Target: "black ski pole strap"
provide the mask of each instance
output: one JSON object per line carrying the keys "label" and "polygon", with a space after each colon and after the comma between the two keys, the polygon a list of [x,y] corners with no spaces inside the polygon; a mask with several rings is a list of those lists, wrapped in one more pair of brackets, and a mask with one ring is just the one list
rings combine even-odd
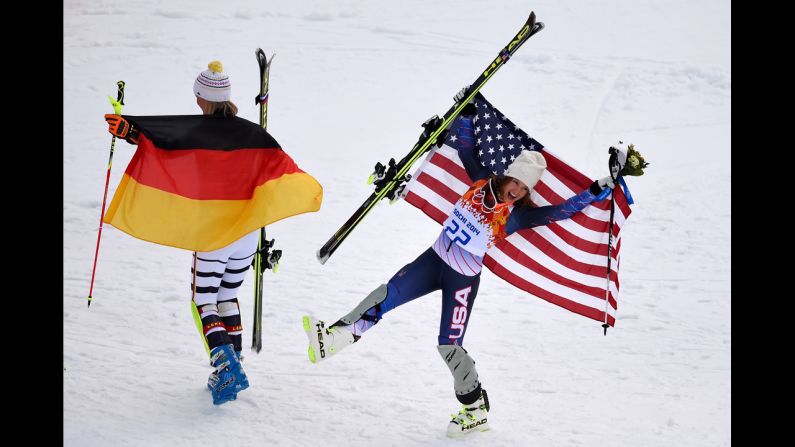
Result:
{"label": "black ski pole strap", "polygon": [[131,128],[125,140],[127,142],[130,144],[137,145],[139,142],[139,138],[140,134],[138,130],[133,126],[131,126]]}

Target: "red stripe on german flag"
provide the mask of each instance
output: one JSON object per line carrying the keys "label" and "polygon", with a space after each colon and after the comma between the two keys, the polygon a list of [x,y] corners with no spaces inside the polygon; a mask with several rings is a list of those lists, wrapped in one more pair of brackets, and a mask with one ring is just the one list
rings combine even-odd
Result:
{"label": "red stripe on german flag", "polygon": [[225,246],[255,230],[290,216],[319,210],[322,200],[322,187],[313,177],[301,170],[289,156],[278,147],[226,149],[161,149],[143,132],[140,137],[139,146],[124,175],[105,216],[105,222],[137,238],[158,244],[202,252],[211,251]]}
{"label": "red stripe on german flag", "polygon": [[169,193],[192,199],[203,200],[242,200],[251,199],[254,188],[286,175],[304,173],[291,158],[278,147],[268,148],[225,150],[203,149],[162,150],[145,136],[141,136],[138,149],[125,173],[138,183]]}

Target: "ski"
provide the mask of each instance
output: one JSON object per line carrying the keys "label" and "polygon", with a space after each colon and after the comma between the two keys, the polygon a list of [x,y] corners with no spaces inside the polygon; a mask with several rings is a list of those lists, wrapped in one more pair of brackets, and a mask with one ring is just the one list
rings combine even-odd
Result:
{"label": "ski", "polygon": [[354,213],[318,251],[317,256],[320,263],[324,264],[353,230],[381,199],[388,197],[392,200],[396,200],[404,185],[410,177],[407,173],[413,164],[425,153],[430,150],[431,146],[458,115],[461,111],[486,83],[509,59],[527,39],[544,28],[544,23],[535,21],[535,13],[531,12],[529,18],[509,44],[500,51],[497,56],[486,68],[470,86],[465,97],[459,102],[454,104],[444,115],[441,119],[430,120],[424,124],[425,129],[417,142],[408,154],[396,164],[392,158],[386,167],[379,162],[371,178],[376,185],[376,189]]}
{"label": "ski", "polygon": [[[271,250],[276,240],[267,241],[264,226],[260,232],[258,247],[252,264],[254,269],[255,280],[254,287],[254,313],[252,344],[252,350],[258,353],[262,350],[262,316],[263,274],[266,269],[278,270],[278,262],[281,256],[281,250]],[[263,129],[267,129],[268,86],[270,65],[275,54],[268,60],[264,52],[260,47],[255,51],[260,73],[260,92],[255,98],[255,104],[260,106],[260,124]]]}

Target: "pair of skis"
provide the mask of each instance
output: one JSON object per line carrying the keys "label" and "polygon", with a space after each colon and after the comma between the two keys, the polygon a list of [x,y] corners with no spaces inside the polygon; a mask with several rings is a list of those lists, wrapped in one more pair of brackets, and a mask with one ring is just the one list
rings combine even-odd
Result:
{"label": "pair of skis", "polygon": [[[408,172],[413,164],[430,149],[440,136],[493,75],[507,62],[525,41],[544,28],[544,23],[535,21],[535,15],[532,11],[529,17],[520,30],[470,86],[464,98],[452,106],[441,118],[435,117],[427,123],[418,141],[407,155],[396,164],[393,158],[386,167],[379,162],[369,180],[376,185],[376,189],[332,237],[318,250],[317,257],[321,264],[325,263],[352,231],[382,198],[397,200],[406,181],[410,179]],[[266,240],[264,227],[260,236],[260,244],[254,261],[255,271],[255,282],[254,327],[252,347],[258,353],[261,349],[262,277],[263,271],[273,265],[268,251],[273,243]],[[261,108],[260,124],[266,129],[268,89],[268,75],[271,61],[266,60],[264,52],[259,48],[256,53],[260,69],[261,90],[256,99]],[[281,253],[277,250],[278,254],[276,262]]]}
{"label": "pair of skis", "polygon": [[[252,350],[258,353],[262,350],[262,316],[263,274],[266,269],[273,269],[276,273],[278,269],[278,263],[282,255],[282,250],[271,250],[275,243],[275,239],[267,240],[264,226],[260,231],[260,236],[257,250],[254,257],[253,264],[255,278],[254,289],[254,314],[252,344]],[[269,73],[271,63],[275,54],[268,60],[263,50],[259,48],[254,52],[259,66],[260,78],[260,92],[255,98],[255,104],[260,105],[260,114],[259,123],[263,129],[267,129],[267,117]]]}
{"label": "pair of skis", "polygon": [[379,162],[376,166],[375,171],[370,178],[377,188],[354,213],[320,249],[317,253],[317,257],[321,264],[325,263],[352,231],[382,198],[398,199],[405,182],[410,179],[408,172],[411,167],[421,156],[427,152],[447,128],[476,94],[486,83],[509,59],[525,41],[544,28],[544,23],[535,21],[535,15],[532,11],[530,16],[515,37],[499,52],[497,56],[486,68],[471,85],[462,100],[456,103],[446,112],[442,118],[435,117],[424,124],[425,129],[417,142],[408,154],[399,162],[395,163],[393,158],[386,167]]}

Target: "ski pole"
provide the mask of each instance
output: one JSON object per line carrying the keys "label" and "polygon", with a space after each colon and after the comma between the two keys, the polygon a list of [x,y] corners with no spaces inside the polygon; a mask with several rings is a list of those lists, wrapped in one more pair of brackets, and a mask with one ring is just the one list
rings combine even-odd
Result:
{"label": "ski pole", "polygon": [[611,195],[611,203],[609,229],[607,253],[607,263],[606,288],[604,320],[603,327],[605,336],[609,326],[608,321],[609,294],[611,266],[611,254],[615,208],[615,194],[616,186],[620,177],[620,166],[618,162],[617,154],[611,146],[609,152],[611,155],[608,161],[610,175],[614,185]]}
{"label": "ski pole", "polygon": [[608,242],[607,257],[606,291],[605,302],[605,318],[602,326],[604,329],[604,334],[606,337],[606,332],[609,326],[608,321],[609,291],[611,267],[611,252],[613,229],[615,202],[615,187],[611,193],[611,206],[609,230]]}
{"label": "ski pole", "polygon": [[[90,289],[87,299],[87,305],[89,308],[93,298],[92,296],[99,249],[103,226],[103,222],[110,176],[116,140],[116,136],[113,134],[110,150],[109,162],[108,164],[101,212],[99,229],[93,265]],[[125,82],[120,80],[117,83],[118,88],[116,101],[109,95],[109,99],[116,115],[121,115],[121,110],[123,105]]]}

